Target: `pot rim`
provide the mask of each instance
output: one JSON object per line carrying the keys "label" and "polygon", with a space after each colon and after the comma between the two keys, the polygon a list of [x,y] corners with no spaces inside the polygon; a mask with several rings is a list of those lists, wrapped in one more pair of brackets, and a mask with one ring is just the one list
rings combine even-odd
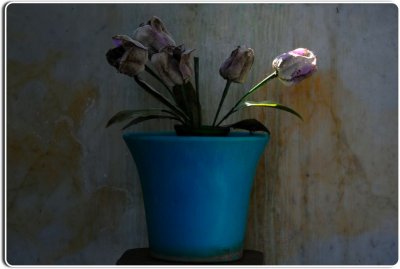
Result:
{"label": "pot rim", "polygon": [[133,138],[142,140],[161,141],[212,141],[245,141],[264,140],[269,138],[271,136],[267,133],[261,133],[239,132],[232,132],[227,136],[179,136],[174,132],[139,132],[131,131],[123,133],[123,138],[126,139]]}

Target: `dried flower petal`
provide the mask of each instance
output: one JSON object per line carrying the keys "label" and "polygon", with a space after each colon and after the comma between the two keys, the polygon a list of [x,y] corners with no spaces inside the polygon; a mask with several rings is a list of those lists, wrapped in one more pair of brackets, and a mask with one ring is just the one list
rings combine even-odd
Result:
{"label": "dried flower petal", "polygon": [[132,36],[136,40],[145,46],[149,48],[149,52],[151,55],[159,52],[163,48],[167,46],[175,46],[175,42],[166,28],[163,22],[157,17],[153,16],[147,23],[143,25],[136,29]]}
{"label": "dried flower petal", "polygon": [[146,62],[148,61],[148,53],[147,48],[143,46],[140,42],[136,41],[125,35],[118,35],[113,38],[114,43],[121,44],[115,48],[109,50],[106,55],[108,62],[118,70],[122,73],[131,76],[135,76],[144,70]]}
{"label": "dried flower petal", "polygon": [[151,61],[158,73],[160,77],[164,82],[164,83],[170,87],[172,87],[176,85],[182,85],[183,83],[183,79],[181,74],[179,70],[179,65],[177,60],[176,60],[170,55],[167,52],[163,51],[158,53],[157,53],[152,56]]}
{"label": "dried flower petal", "polygon": [[133,46],[147,50],[147,47],[146,47],[138,41],[137,41],[126,35],[115,35],[117,36],[113,36],[112,38],[114,42],[117,46],[122,46],[126,49],[128,49],[132,47]]}
{"label": "dried flower petal", "polygon": [[118,46],[118,47],[111,49],[106,53],[106,57],[109,64],[113,66],[117,69],[119,69],[120,61],[125,52],[125,50],[122,46]]}
{"label": "dried flower petal", "polygon": [[193,73],[192,68],[190,64],[191,60],[190,61],[191,54],[195,49],[188,50],[184,50],[183,45],[177,47],[169,46],[162,49],[161,52],[154,54],[151,59],[152,64],[154,65],[159,74],[161,78],[168,86],[172,87],[176,85],[181,85],[189,80]]}
{"label": "dried flower petal", "polygon": [[141,72],[145,69],[145,63],[147,62],[148,58],[147,50],[134,46],[127,51],[121,59],[120,64],[119,71],[124,74],[131,76],[135,76]]}
{"label": "dried flower petal", "polygon": [[180,59],[179,65],[179,69],[182,75],[183,80],[186,82],[189,80],[193,73],[193,70],[190,64],[191,60],[191,53],[195,50],[193,49],[189,50],[187,50],[182,53]]}

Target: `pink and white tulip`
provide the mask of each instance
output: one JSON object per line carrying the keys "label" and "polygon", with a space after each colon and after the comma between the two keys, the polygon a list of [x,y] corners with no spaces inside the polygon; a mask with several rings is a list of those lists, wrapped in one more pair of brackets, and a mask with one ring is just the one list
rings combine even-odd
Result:
{"label": "pink and white tulip", "polygon": [[272,66],[277,73],[278,78],[285,84],[289,86],[302,80],[312,75],[317,69],[317,59],[313,52],[307,49],[303,48],[299,48],[294,50],[280,55],[273,60]]}

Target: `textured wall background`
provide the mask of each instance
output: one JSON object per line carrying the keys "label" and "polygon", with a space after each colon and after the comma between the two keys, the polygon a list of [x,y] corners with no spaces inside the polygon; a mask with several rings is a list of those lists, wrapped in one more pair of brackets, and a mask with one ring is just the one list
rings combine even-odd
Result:
{"label": "textured wall background", "polygon": [[[256,60],[247,83],[232,87],[226,103],[233,103],[247,89],[271,70],[271,61],[276,55],[298,47],[308,47],[319,56],[319,70],[315,76],[291,88],[286,88],[277,81],[258,93],[257,98],[276,100],[294,108],[304,116],[304,123],[287,113],[270,110],[249,110],[235,116],[232,121],[248,116],[254,116],[266,123],[272,131],[272,138],[260,163],[253,191],[245,247],[265,251],[265,264],[393,264],[397,262],[398,244],[398,128],[398,8],[389,4],[267,4],[259,5],[229,4],[131,5],[13,4],[6,7],[7,83],[6,87],[7,115],[7,201],[6,260],[12,264],[112,264],[128,248],[147,246],[145,218],[139,181],[132,158],[122,140],[119,128],[104,129],[106,121],[116,112],[123,109],[158,105],[136,85],[133,80],[116,72],[105,60],[105,52],[112,47],[111,36],[118,33],[131,33],[139,24],[154,15],[161,17],[178,44],[197,49],[195,54],[200,57],[202,99],[205,117],[210,120],[216,109],[224,84],[218,73],[220,64],[238,44],[245,44],[255,50]],[[171,122],[156,121],[131,128],[135,130],[171,130]]]}

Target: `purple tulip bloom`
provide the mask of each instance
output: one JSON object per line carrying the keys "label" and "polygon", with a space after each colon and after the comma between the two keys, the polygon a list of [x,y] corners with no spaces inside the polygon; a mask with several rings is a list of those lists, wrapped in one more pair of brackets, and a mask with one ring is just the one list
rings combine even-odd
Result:
{"label": "purple tulip bloom", "polygon": [[312,75],[317,69],[316,61],[317,61],[316,57],[313,52],[307,49],[303,48],[299,48],[294,50],[287,53],[282,54],[275,58],[271,66],[276,70],[278,77],[284,84],[289,86],[302,80]]}

